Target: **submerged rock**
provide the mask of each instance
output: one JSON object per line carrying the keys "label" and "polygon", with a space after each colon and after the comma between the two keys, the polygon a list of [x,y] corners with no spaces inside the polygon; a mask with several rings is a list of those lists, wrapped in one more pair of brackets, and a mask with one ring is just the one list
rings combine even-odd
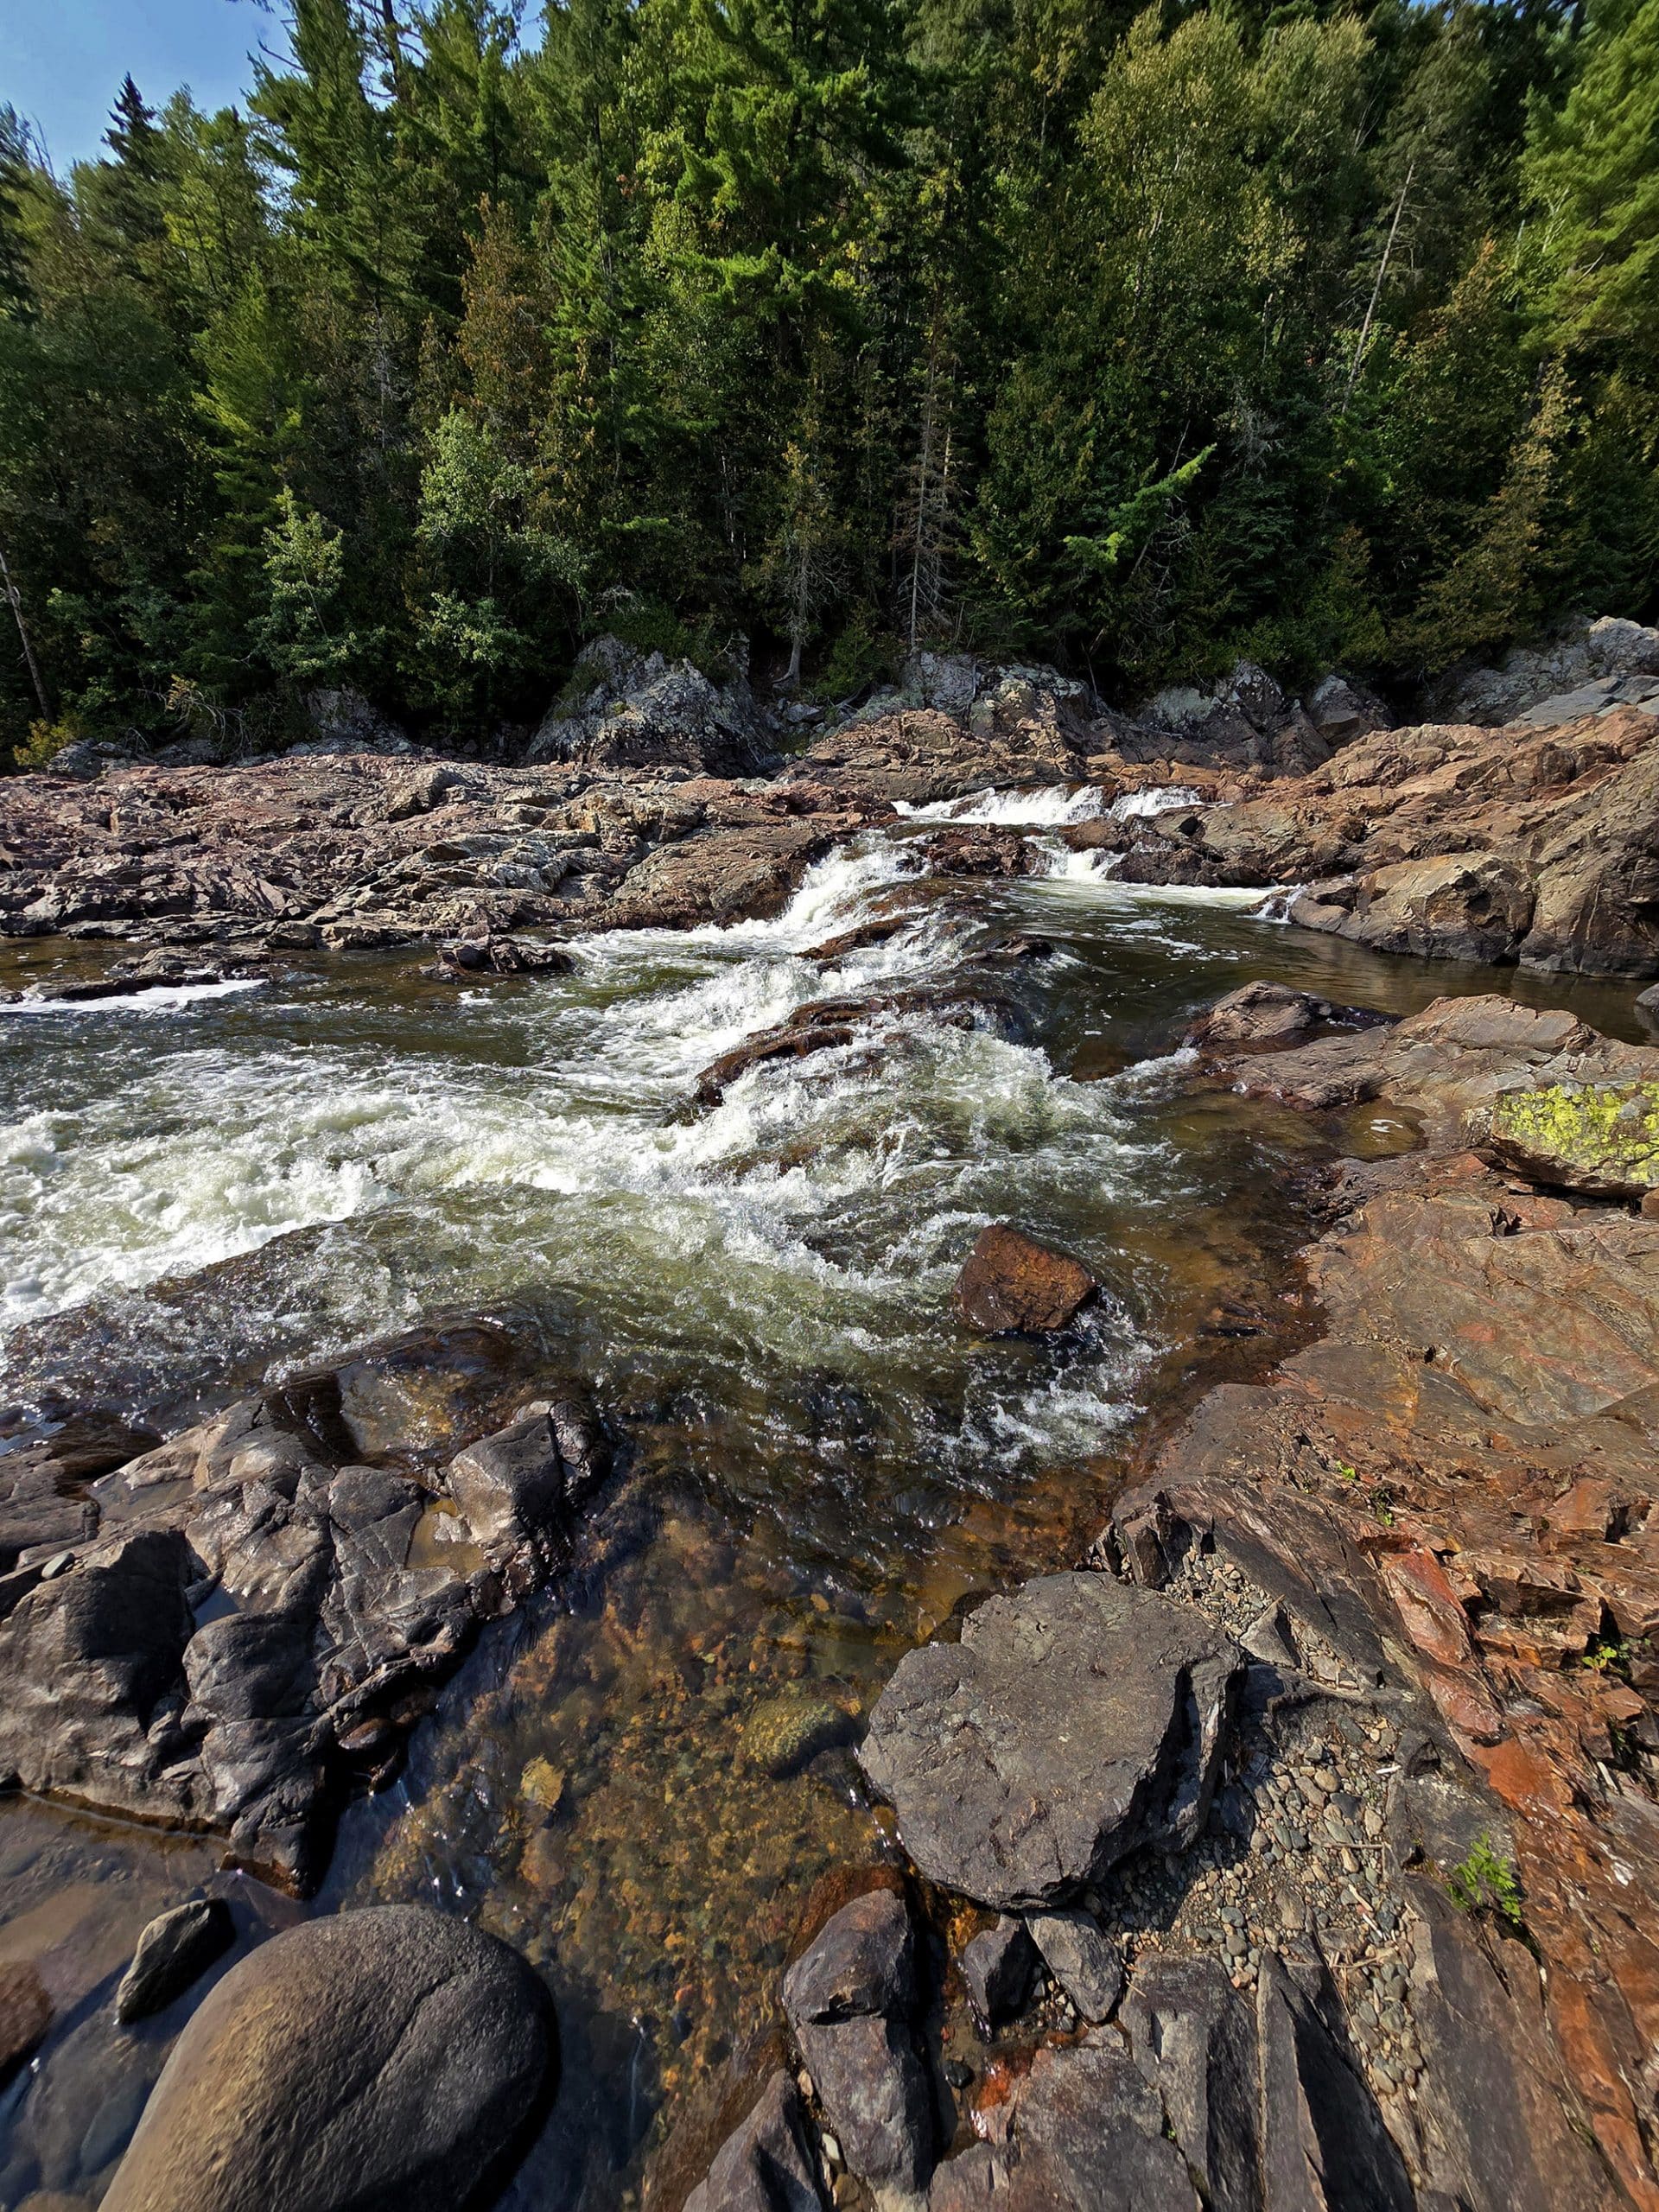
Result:
{"label": "submerged rock", "polygon": [[982,1230],[954,1287],[958,1305],[970,1325],[984,1333],[1026,1332],[1049,1333],[1065,1328],[1097,1292],[1097,1282],[1080,1262],[1043,1243],[1008,1224],[997,1224]]}
{"label": "submerged rock", "polygon": [[152,1920],[143,1931],[131,1964],[118,1986],[114,2006],[117,2019],[124,2024],[162,2010],[190,1985],[232,1943],[235,1931],[229,1907],[221,1897],[191,1899]]}
{"label": "submerged rock", "polygon": [[1097,1573],[1044,1576],[982,1605],[965,1623],[959,1644],[926,1644],[903,1660],[874,1711],[859,1758],[873,1785],[893,1804],[906,1848],[928,1878],[1010,1912],[1065,1904],[1136,1847],[1185,1849],[1206,1818],[1241,1662],[1236,1647],[1201,1614]]}
{"label": "submerged rock", "polygon": [[513,1950],[468,1924],[421,1908],[391,1905],[311,1922],[275,1937],[238,1964],[209,1994],[175,2045],[104,2203],[107,2212],[358,2212],[369,2206],[419,2205],[424,2212],[458,2212],[486,2198],[555,2081],[556,2046],[550,2006],[539,1980]]}
{"label": "submerged rock", "polygon": [[29,1961],[0,1965],[0,2082],[3,2082],[42,2039],[53,2019],[54,2005],[37,1967]]}

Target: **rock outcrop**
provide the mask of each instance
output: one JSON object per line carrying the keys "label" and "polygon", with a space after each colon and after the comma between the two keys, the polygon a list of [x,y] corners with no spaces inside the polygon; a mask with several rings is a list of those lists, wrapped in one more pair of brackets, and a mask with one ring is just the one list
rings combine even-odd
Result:
{"label": "rock outcrop", "polygon": [[1634,704],[1659,712],[1659,631],[1622,618],[1602,617],[1585,626],[1566,631],[1548,644],[1513,650],[1497,668],[1457,669],[1431,689],[1431,705],[1440,719],[1491,726],[1511,723],[1543,728]]}
{"label": "rock outcrop", "polygon": [[238,1962],[205,1999],[173,2050],[104,2203],[110,2212],[353,2212],[364,2207],[407,2204],[453,2212],[486,2202],[554,2083],[556,2050],[550,2006],[537,1979],[514,1951],[467,1923],[416,1907],[382,1907],[314,1921],[276,1937]]}
{"label": "rock outcrop", "polygon": [[1141,1846],[1179,1849],[1204,1825],[1239,1665],[1237,1654],[1202,1616],[1101,1574],[1046,1576],[984,1604],[965,1623],[959,1644],[929,1643],[905,1657],[874,1710],[860,1759],[874,1787],[893,1804],[906,1851],[928,1878],[1007,1911],[1065,1904]]}
{"label": "rock outcrop", "polygon": [[1628,709],[1544,730],[1441,725],[1382,732],[1352,741],[1312,774],[1230,805],[1185,805],[1115,825],[1119,873],[1129,880],[1262,887],[1301,886],[1287,911],[1294,922],[1384,950],[1518,963],[1532,969],[1646,976],[1659,965],[1659,716]]}
{"label": "rock outcrop", "polygon": [[750,775],[776,762],[772,733],[741,675],[718,687],[687,660],[670,664],[659,651],[643,655],[613,637],[601,637],[582,649],[563,698],[550,709],[530,743],[527,758],[533,762],[556,761],[588,768],[682,768],[703,776]]}
{"label": "rock outcrop", "polygon": [[[1395,1815],[1402,1866],[1417,1866],[1427,2066],[1408,2143],[1420,2178],[1472,2205],[1604,2203],[1609,2194],[1574,2133],[1587,2128],[1630,2202],[1659,2202],[1649,2144],[1656,2117],[1649,2037],[1656,1955],[1636,1902],[1659,1877],[1652,1781],[1659,1765],[1659,1680],[1648,1653],[1659,1616],[1650,1530],[1659,1381],[1659,1225],[1609,1200],[1570,1200],[1460,1148],[1463,1116],[1573,1071],[1654,1080],[1659,1052],[1611,1044],[1572,1020],[1491,1000],[1444,1001],[1396,1027],[1224,1063],[1215,1075],[1307,1105],[1358,1090],[1409,1106],[1424,1122],[1426,1152],[1344,1171],[1332,1231],[1308,1256],[1326,1333],[1262,1384],[1217,1391],[1158,1452],[1147,1484],[1120,1501],[1112,1522],[1117,1556],[1147,1586],[1165,1585],[1196,1546],[1227,1560],[1279,1608],[1291,1646],[1377,1696],[1424,1696],[1440,1743],[1403,1766]],[[1491,1910],[1499,1932],[1482,1954],[1456,1901]],[[1502,1933],[1522,1923],[1536,1960]]]}
{"label": "rock outcrop", "polygon": [[25,1787],[129,1816],[218,1829],[243,1861],[302,1890],[317,1875],[324,1815],[342,1789],[390,1778],[403,1738],[481,1622],[508,1610],[544,1578],[568,1547],[580,1506],[605,1467],[604,1437],[579,1384],[529,1403],[528,1363],[508,1332],[490,1322],[466,1322],[374,1344],[328,1368],[296,1375],[92,1482],[60,1483],[50,1526],[35,1521],[0,1587],[0,1670],[17,1688],[0,1711],[0,1769]]}

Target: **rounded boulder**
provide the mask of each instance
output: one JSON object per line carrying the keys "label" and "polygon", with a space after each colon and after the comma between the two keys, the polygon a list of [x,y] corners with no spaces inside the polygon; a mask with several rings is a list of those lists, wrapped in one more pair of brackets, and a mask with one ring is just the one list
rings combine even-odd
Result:
{"label": "rounded boulder", "polygon": [[505,1944],[464,1923],[419,1907],[391,1905],[317,1920],[288,1930],[256,1949],[219,1983],[192,2018],[162,2074],[105,2203],[105,2212],[455,2212],[484,2201],[556,2083],[556,2031],[547,1993],[530,1967]]}

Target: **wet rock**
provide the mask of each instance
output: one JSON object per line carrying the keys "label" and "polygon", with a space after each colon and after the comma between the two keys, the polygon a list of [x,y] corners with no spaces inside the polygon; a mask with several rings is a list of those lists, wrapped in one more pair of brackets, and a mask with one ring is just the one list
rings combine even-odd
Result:
{"label": "wet rock", "polygon": [[1046,863],[1034,844],[1014,829],[974,824],[934,831],[925,839],[924,847],[930,869],[942,875],[1010,879],[1043,872]]}
{"label": "wet rock", "polygon": [[956,1296],[964,1317],[972,1327],[989,1334],[1015,1332],[1046,1333],[1065,1329],[1097,1291],[1096,1281],[1079,1262],[1042,1243],[1010,1224],[998,1224],[983,1230],[957,1280]]}
{"label": "wet rock", "polygon": [[0,2082],[8,2078],[15,2067],[29,2056],[44,2037],[54,2016],[51,1999],[36,1967],[29,1961],[0,1964]]}
{"label": "wet rock", "polygon": [[728,1087],[756,1067],[777,1062],[794,1061],[849,1045],[861,1032],[868,1033],[871,1050],[881,1049],[900,1025],[916,1021],[965,1030],[985,1027],[1009,1038],[1023,1034],[1024,1022],[1018,1008],[990,982],[916,987],[887,992],[811,1001],[772,1028],[757,1033],[711,1064],[698,1077],[696,1095],[698,1104],[716,1105]]}
{"label": "wet rock", "polygon": [[419,1908],[394,1906],[344,1914],[288,1929],[240,1961],[211,1992],[176,2044],[104,2203],[111,2212],[337,2212],[372,2204],[417,2203],[433,2212],[460,2212],[498,2181],[552,2085],[556,2053],[550,2008],[535,1974],[508,1947],[465,1923]]}
{"label": "wet rock", "polygon": [[965,1623],[959,1643],[929,1643],[904,1659],[874,1709],[859,1758],[873,1785],[893,1804],[906,1850],[928,1878],[1011,1912],[1063,1904],[1141,1844],[1179,1851],[1196,1835],[1207,1814],[1240,1664],[1236,1649],[1201,1615],[1101,1573],[1042,1577],[981,1606]]}
{"label": "wet rock", "polygon": [[824,2201],[809,2120],[796,2084],[787,2072],[780,2069],[771,2075],[753,2110],[719,2149],[707,2176],[686,2200],[685,2212],[818,2212]]}
{"label": "wet rock", "polygon": [[151,1921],[142,1932],[134,1957],[116,1993],[115,2018],[124,2024],[161,2011],[206,1970],[233,1942],[235,1929],[229,1907],[222,1898],[198,1898],[184,1903]]}
{"label": "wet rock", "polygon": [[1659,1185],[1659,1080],[1615,1087],[1577,1084],[1508,1092],[1470,1116],[1465,1129],[1471,1141],[1486,1155],[1547,1185],[1598,1197],[1640,1199]]}
{"label": "wet rock", "polygon": [[1026,1925],[1051,1974],[1082,2019],[1094,2025],[1106,2021],[1116,2008],[1123,1989],[1123,1967],[1120,1953],[1090,1915],[1076,1909],[1031,1915]]}
{"label": "wet rock", "polygon": [[122,1535],[78,1556],[73,1570],[38,1584],[20,1599],[0,1629],[0,1676],[11,1687],[0,1706],[0,1771],[13,1774],[27,1789],[68,1795],[141,1816],[151,1811],[150,1789],[185,1747],[179,1726],[181,1660],[194,1624],[185,1596],[190,1554],[181,1530]]}
{"label": "wet rock", "polygon": [[601,1478],[602,1461],[594,1427],[582,1408],[568,1402],[548,1408],[537,1408],[455,1456],[446,1471],[445,1485],[468,1535],[515,1592],[529,1589],[546,1573],[571,1529],[573,1509]]}
{"label": "wet rock", "polygon": [[1258,2055],[1254,2008],[1233,1989],[1224,1969],[1213,1960],[1153,1955],[1138,1964],[1121,2017],[1139,2069],[1159,2092],[1176,2140],[1212,2212],[1262,2212],[1259,2170]]}
{"label": "wet rock", "polygon": [[565,1556],[580,1505],[605,1471],[605,1436],[575,1384],[525,1408],[526,1354],[505,1330],[488,1322],[451,1322],[370,1344],[335,1363],[300,1372],[97,1480],[84,1510],[109,1514],[112,1531],[0,1591],[0,1652],[35,1685],[0,1711],[0,1762],[28,1786],[121,1812],[219,1830],[241,1861],[299,1891],[316,1880],[334,1795],[386,1770],[426,1687],[452,1669],[478,1624],[514,1605]]}
{"label": "wet rock", "polygon": [[1266,981],[1254,981],[1224,996],[1194,1020],[1183,1036],[1182,1044],[1205,1051],[1236,1048],[1266,1050],[1306,1040],[1338,1019],[1338,1009],[1314,995]]}
{"label": "wet rock", "polygon": [[974,1936],[963,1948],[959,1963],[976,2019],[986,2031],[1017,2017],[1025,2008],[1037,1961],[1036,1947],[1024,1922],[1003,1914],[995,1927]]}
{"label": "wet rock", "polygon": [[874,2190],[912,2196],[925,2187],[932,2163],[932,2120],[929,2085],[912,2039],[912,2023],[918,2004],[913,1933],[902,1897],[883,1888],[855,1898],[831,1918],[784,1978],[783,2005],[826,2116],[851,2170]]}
{"label": "wet rock", "polygon": [[521,974],[569,974],[575,967],[572,957],[556,945],[505,936],[486,935],[475,938],[466,938],[442,948],[439,959],[422,972],[440,980],[461,982],[482,976]]}

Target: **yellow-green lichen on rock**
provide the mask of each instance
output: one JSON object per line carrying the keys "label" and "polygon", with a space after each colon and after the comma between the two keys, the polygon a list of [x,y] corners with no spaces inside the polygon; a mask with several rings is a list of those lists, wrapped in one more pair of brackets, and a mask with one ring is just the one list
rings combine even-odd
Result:
{"label": "yellow-green lichen on rock", "polygon": [[1637,1198],[1659,1185],[1659,1081],[1618,1085],[1565,1084],[1504,1094],[1471,1120],[1468,1134],[1478,1147],[1538,1181],[1591,1195]]}

